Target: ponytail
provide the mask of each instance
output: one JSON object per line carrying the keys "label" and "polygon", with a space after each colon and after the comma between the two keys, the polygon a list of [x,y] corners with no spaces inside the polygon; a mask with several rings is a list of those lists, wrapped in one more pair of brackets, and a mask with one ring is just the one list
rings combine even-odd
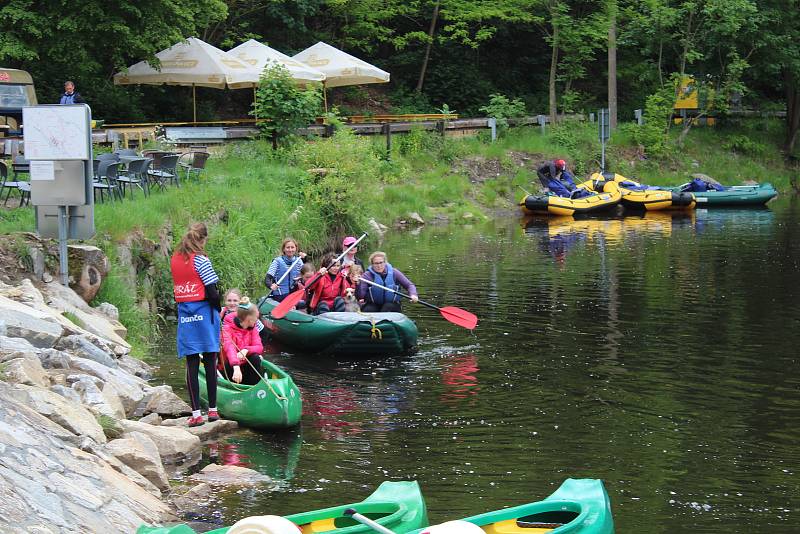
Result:
{"label": "ponytail", "polygon": [[192,254],[197,254],[206,255],[204,243],[208,236],[208,231],[206,225],[200,222],[191,223],[187,232],[182,239],[176,252],[187,258]]}

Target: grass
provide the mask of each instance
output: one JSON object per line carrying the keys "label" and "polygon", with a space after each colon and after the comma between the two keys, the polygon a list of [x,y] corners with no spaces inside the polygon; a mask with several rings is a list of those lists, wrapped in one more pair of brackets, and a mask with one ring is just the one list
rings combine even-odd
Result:
{"label": "grass", "polygon": [[75,325],[81,328],[85,328],[84,322],[77,316],[71,312],[65,311],[61,315],[67,319]]}
{"label": "grass", "polygon": [[121,437],[124,431],[115,418],[104,414],[98,414],[95,416],[105,435],[109,440]]}

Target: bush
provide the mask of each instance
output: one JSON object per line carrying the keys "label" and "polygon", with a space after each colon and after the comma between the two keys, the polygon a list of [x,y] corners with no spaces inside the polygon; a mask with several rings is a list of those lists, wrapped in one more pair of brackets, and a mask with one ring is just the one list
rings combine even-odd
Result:
{"label": "bush", "polygon": [[768,149],[765,144],[755,141],[745,135],[734,135],[722,145],[725,149],[733,152],[758,157],[762,157],[767,153]]}
{"label": "bush", "polygon": [[647,97],[644,112],[644,124],[635,128],[632,133],[635,141],[644,148],[645,152],[650,156],[658,158],[668,156],[669,149],[668,131],[675,101],[675,88],[668,84],[655,93]]}
{"label": "bush", "polygon": [[300,89],[287,69],[281,65],[273,65],[264,69],[261,76],[251,114],[263,121],[258,123],[259,128],[264,136],[273,140],[273,147],[277,148],[278,141],[294,133],[296,129],[306,126],[311,123],[321,111],[322,101],[322,95],[320,86],[309,86],[304,89]]}
{"label": "bush", "polygon": [[490,100],[488,104],[479,109],[489,117],[494,117],[497,121],[497,127],[500,132],[507,130],[509,118],[521,117],[525,116],[526,110],[525,103],[519,99],[510,100],[507,96],[496,93],[489,96]]}

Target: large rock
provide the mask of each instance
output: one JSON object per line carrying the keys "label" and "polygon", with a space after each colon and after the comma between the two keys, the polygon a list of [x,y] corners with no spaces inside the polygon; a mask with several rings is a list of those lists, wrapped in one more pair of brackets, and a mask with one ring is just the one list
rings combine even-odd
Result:
{"label": "large rock", "polygon": [[57,347],[60,350],[68,352],[76,356],[94,361],[108,367],[114,368],[118,367],[118,362],[114,356],[103,350],[84,337],[79,335],[66,336],[59,340]]}
{"label": "large rock", "polygon": [[15,352],[33,352],[37,350],[28,340],[16,337],[9,337],[2,335],[0,338],[0,353]]}
{"label": "large rock", "polygon": [[238,423],[235,421],[222,419],[212,422],[207,422],[203,425],[194,427],[187,427],[188,417],[173,419],[166,419],[161,422],[162,426],[167,426],[184,428],[191,433],[199,438],[204,442],[217,437],[223,434],[230,433],[238,428]]}
{"label": "large rock", "polygon": [[153,413],[173,417],[191,413],[191,407],[173,392],[171,386],[167,385],[162,385],[148,388],[145,393],[145,397],[142,402],[143,408],[140,410],[142,415]]}
{"label": "large rock", "polygon": [[92,413],[79,404],[72,404],[56,392],[39,388],[22,385],[16,385],[5,392],[8,396],[17,400],[71,432],[79,436],[84,435],[99,443],[106,443],[106,438],[101,427]]}
{"label": "large rock", "polygon": [[269,483],[273,480],[268,476],[251,469],[232,465],[225,465],[209,464],[198,473],[191,475],[190,479],[198,482],[202,482],[214,485],[253,485]]}
{"label": "large rock", "polygon": [[182,428],[151,425],[137,421],[125,420],[119,421],[124,431],[123,438],[130,437],[129,434],[135,432],[141,432],[149,436],[155,442],[163,463],[177,463],[194,458],[200,455],[201,449],[200,439]]}
{"label": "large rock", "polygon": [[4,337],[8,334],[7,333],[6,323],[4,319],[0,318],[0,337]]}
{"label": "large rock", "polygon": [[148,381],[153,375],[153,368],[148,364],[140,360],[129,355],[122,355],[118,360],[119,367],[130,374]]}
{"label": "large rock", "polygon": [[52,348],[63,333],[63,328],[51,315],[16,301],[10,299],[4,296],[0,296],[0,315],[5,319],[7,336],[24,338],[37,348]]}
{"label": "large rock", "polygon": [[72,445],[73,434],[5,394],[9,386],[0,384],[0,444],[0,532],[60,533],[89,532],[134,532],[143,523],[157,523],[174,520],[171,510],[155,496],[115,470],[109,463]]}
{"label": "large rock", "polygon": [[162,491],[169,489],[169,480],[163,466],[157,446],[149,436],[140,432],[131,432],[128,437],[111,441],[105,447],[106,451],[143,476]]}
{"label": "large rock", "polygon": [[17,358],[8,361],[4,363],[4,367],[0,377],[7,382],[17,384],[42,387],[50,387],[50,379],[43,368],[39,359],[35,354],[30,354],[25,357]]}
{"label": "large rock", "polygon": [[54,349],[45,349],[40,351],[38,356],[43,367],[47,369],[69,369],[73,360],[71,356],[68,353]]}
{"label": "large rock", "polygon": [[104,302],[95,307],[96,310],[104,315],[109,319],[115,321],[119,321],[119,312],[118,308],[114,305],[108,302]]}
{"label": "large rock", "polygon": [[108,274],[110,267],[109,261],[103,251],[97,247],[86,245],[68,245],[70,279],[74,280],[69,285],[87,304],[93,300],[100,288],[104,277]]}
{"label": "large rock", "polygon": [[[67,381],[80,397],[82,404],[94,412],[100,414],[119,419],[124,419],[126,415],[122,404],[113,387],[108,384],[103,385],[102,381],[94,377],[84,374],[82,375],[71,375],[67,377]],[[100,386],[104,386],[102,390]]]}
{"label": "large rock", "polygon": [[112,385],[119,396],[127,415],[132,415],[144,397],[144,391],[149,387],[145,381],[120,369],[110,368],[91,360],[80,358],[73,358],[70,369],[99,378],[103,383]]}

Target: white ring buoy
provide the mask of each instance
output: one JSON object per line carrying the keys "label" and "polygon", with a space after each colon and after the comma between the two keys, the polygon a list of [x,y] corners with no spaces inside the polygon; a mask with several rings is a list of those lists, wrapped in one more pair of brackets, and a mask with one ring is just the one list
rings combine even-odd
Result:
{"label": "white ring buoy", "polygon": [[243,519],[237,522],[228,530],[228,534],[297,534],[301,531],[299,527],[290,521],[282,517],[273,515],[268,515],[264,516],[254,516]]}
{"label": "white ring buoy", "polygon": [[456,520],[432,526],[425,530],[421,534],[485,534],[484,530],[475,524],[460,520]]}

